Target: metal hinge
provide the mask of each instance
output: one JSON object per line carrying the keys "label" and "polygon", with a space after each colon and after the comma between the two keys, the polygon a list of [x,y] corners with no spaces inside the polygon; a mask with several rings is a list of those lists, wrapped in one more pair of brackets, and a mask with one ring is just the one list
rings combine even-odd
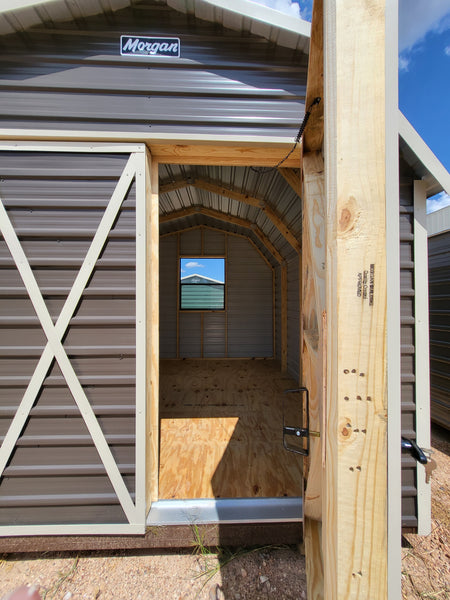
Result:
{"label": "metal hinge", "polygon": [[[283,400],[283,445],[285,449],[291,452],[307,456],[309,455],[310,446],[309,437],[320,437],[320,432],[309,430],[309,392],[307,388],[301,387],[302,388],[290,389],[284,391],[285,394],[292,393],[300,393],[306,395],[306,421],[307,419],[306,427],[294,426],[285,425],[284,397]],[[289,446],[286,440],[286,436],[293,436],[298,439],[302,438],[306,439],[306,448],[301,448]]]}

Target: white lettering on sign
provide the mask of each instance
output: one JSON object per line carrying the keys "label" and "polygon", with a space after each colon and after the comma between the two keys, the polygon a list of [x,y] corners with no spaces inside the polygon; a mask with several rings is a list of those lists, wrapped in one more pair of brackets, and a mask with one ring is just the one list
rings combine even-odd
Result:
{"label": "white lettering on sign", "polygon": [[138,36],[122,35],[121,37],[120,50],[121,55],[126,56],[152,56],[171,57],[180,58],[180,40],[177,38],[154,38]]}

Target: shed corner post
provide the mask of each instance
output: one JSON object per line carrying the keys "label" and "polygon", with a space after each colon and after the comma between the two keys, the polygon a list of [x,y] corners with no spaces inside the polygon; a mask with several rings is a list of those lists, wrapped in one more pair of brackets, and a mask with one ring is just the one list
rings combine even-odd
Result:
{"label": "shed corner post", "polygon": [[386,0],[363,3],[358,0],[326,0],[324,13],[325,99],[325,167],[327,206],[326,240],[327,251],[326,297],[328,326],[327,335],[326,459],[325,466],[322,546],[324,558],[324,596],[326,600],[366,598],[384,600],[388,595],[387,435],[387,335],[386,190]]}
{"label": "shed corner post", "polygon": [[159,200],[158,177],[158,162],[153,158],[147,149],[145,155],[145,193],[146,215],[146,346],[146,399],[147,403],[146,424],[147,438],[146,453],[146,512],[150,510],[151,502],[158,500],[159,462],[159,322]]}

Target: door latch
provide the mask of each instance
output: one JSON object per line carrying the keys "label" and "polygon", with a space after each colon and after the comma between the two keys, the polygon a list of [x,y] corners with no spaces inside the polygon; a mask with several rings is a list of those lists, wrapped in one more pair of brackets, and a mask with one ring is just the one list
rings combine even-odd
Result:
{"label": "door latch", "polygon": [[432,450],[427,449],[423,449],[417,445],[415,441],[408,438],[402,437],[401,440],[401,446],[402,450],[407,450],[416,461],[424,465],[425,469],[425,480],[428,485],[433,471],[437,465],[435,460],[431,456]]}
{"label": "door latch", "polygon": [[415,441],[404,437],[401,437],[401,446],[402,450],[407,450],[416,461],[426,466],[428,459],[423,450],[419,447]]}
{"label": "door latch", "polygon": [[[286,425],[285,420],[285,415],[284,396],[283,399],[283,445],[286,450],[295,453],[305,456],[309,456],[310,444],[310,437],[320,437],[320,433],[315,431],[310,431],[309,426],[309,392],[307,388],[303,387],[300,388],[284,390],[284,394],[295,393],[302,393],[306,398],[306,427],[294,426]],[[286,440],[286,436],[293,436],[298,439],[302,438],[306,439],[306,447],[301,448],[290,446]]]}

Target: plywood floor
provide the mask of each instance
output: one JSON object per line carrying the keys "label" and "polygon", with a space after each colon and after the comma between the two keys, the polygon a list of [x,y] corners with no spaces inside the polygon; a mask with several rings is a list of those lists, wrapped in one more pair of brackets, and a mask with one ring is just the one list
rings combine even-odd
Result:
{"label": "plywood floor", "polygon": [[[301,457],[286,451],[282,443],[282,406],[283,390],[296,387],[295,381],[280,373],[277,363],[271,360],[214,360],[187,359],[183,360],[162,360],[160,372],[160,457],[159,498],[164,499],[231,497],[277,497],[302,495]],[[288,405],[298,413],[293,424],[299,425],[301,409],[296,395],[290,395]]]}

